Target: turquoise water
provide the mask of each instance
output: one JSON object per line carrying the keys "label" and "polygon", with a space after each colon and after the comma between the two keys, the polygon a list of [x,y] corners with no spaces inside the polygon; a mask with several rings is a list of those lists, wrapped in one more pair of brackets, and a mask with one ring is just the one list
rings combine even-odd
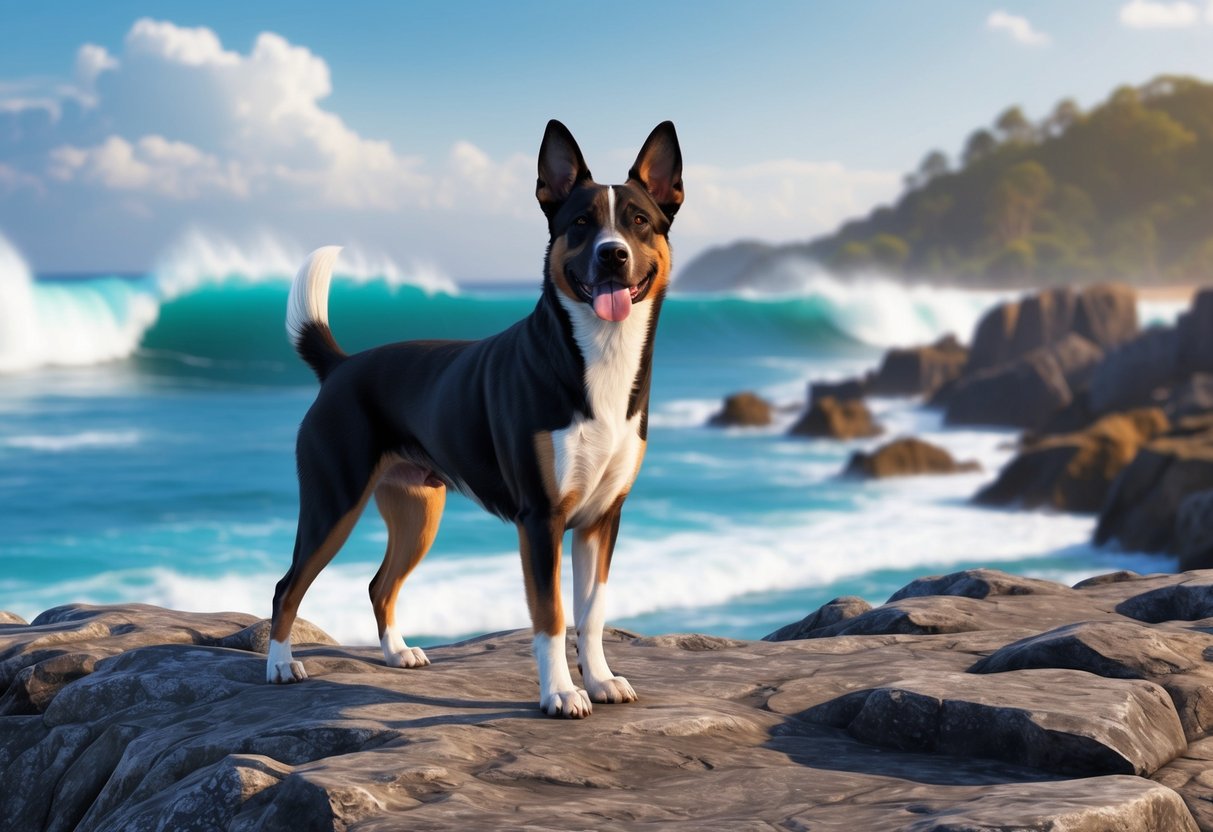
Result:
{"label": "turquoise water", "polygon": [[[921,434],[987,466],[984,473],[864,485],[836,477],[852,450],[876,444],[792,440],[783,435],[810,379],[840,378],[875,364],[882,344],[905,343],[970,327],[991,298],[952,292],[914,292],[877,284],[825,284],[787,298],[671,296],[658,331],[649,454],[625,510],[608,603],[610,623],[645,632],[694,630],[758,638],[841,594],[859,594],[876,604],[917,575],[984,564],[1068,581],[1117,568],[1171,570],[1168,560],[1091,548],[1091,518],[974,509],[965,502],[1008,456],[1006,432],[944,430],[936,415],[909,401],[876,401],[874,406],[892,434]],[[293,356],[282,329],[288,281],[275,275],[210,277],[168,292],[155,276],[34,279],[0,255],[0,383],[0,606],[28,617],[60,602],[145,602],[192,610],[234,609],[267,615],[274,584],[289,564],[295,528],[294,433],[316,390],[310,371]],[[527,625],[514,530],[453,494],[433,551],[403,591],[399,611],[406,634],[425,643]],[[446,293],[372,277],[335,283],[330,316],[337,338],[348,350],[413,337],[476,338],[499,330],[531,311],[538,286]],[[387,534],[372,510],[305,599],[301,613],[349,644],[377,641],[365,588],[382,556]],[[770,429],[718,431],[702,427],[724,394],[751,388],[788,407]]]}

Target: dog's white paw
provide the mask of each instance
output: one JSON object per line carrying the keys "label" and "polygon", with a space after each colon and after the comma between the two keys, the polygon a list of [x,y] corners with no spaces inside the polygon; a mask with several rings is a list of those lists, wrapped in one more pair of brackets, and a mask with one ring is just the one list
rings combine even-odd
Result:
{"label": "dog's white paw", "polygon": [[302,663],[296,660],[272,662],[267,664],[267,681],[272,684],[287,684],[306,680],[308,677]]}
{"label": "dog's white paw", "polygon": [[549,716],[573,719],[580,719],[589,716],[593,710],[587,691],[579,689],[555,692],[540,700],[540,708]]}
{"label": "dog's white paw", "polygon": [[404,668],[424,667],[430,665],[430,661],[421,648],[415,647],[406,647],[399,651],[391,651],[385,654],[386,664],[391,667]]}
{"label": "dog's white paw", "polygon": [[596,703],[618,704],[636,701],[638,696],[626,678],[619,675],[596,683],[587,681],[586,687],[592,701]]}

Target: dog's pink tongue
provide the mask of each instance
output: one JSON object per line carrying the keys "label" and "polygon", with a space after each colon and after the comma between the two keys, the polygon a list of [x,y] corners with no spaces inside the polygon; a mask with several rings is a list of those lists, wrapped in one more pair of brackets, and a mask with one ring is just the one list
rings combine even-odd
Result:
{"label": "dog's pink tongue", "polygon": [[601,319],[614,322],[622,321],[630,314],[632,303],[630,290],[626,285],[610,282],[596,285],[593,291],[593,308],[596,315]]}

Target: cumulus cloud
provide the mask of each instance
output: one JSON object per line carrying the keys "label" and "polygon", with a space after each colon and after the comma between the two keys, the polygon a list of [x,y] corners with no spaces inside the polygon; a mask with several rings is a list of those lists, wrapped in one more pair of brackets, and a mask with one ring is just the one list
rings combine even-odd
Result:
{"label": "cumulus cloud", "polygon": [[1034,28],[1030,21],[1025,17],[1011,14],[1002,10],[998,10],[991,13],[987,18],[986,25],[989,30],[1006,32],[1015,42],[1028,46],[1046,46],[1052,41],[1048,34]]}
{"label": "cumulus cloud", "polygon": [[[1197,4],[1183,0],[1174,0],[1167,2],[1160,0],[1133,0],[1120,8],[1119,17],[1122,24],[1131,28],[1185,28],[1198,25],[1201,19],[1201,13]],[[1213,4],[1210,5],[1207,11],[1208,18],[1213,21]]]}
{"label": "cumulus cloud", "polygon": [[[0,224],[22,242],[36,262],[49,258],[55,268],[89,268],[85,260],[146,264],[182,227],[201,223],[224,232],[279,225],[293,238],[323,244],[355,237],[402,259],[425,259],[460,277],[533,275],[546,233],[533,197],[535,162],[533,148],[497,158],[467,140],[454,141],[448,152],[429,159],[403,151],[388,140],[361,135],[325,104],[334,89],[329,66],[321,56],[270,31],[259,34],[247,52],[229,48],[213,30],[144,18],[135,22],[114,54],[99,45],[84,43],[65,79],[0,79]],[[796,240],[826,229],[896,193],[900,178],[890,172],[849,171],[840,165],[787,161],[736,169],[701,167],[687,172],[691,199],[679,218],[682,252],[743,235]],[[476,245],[467,244],[465,218],[484,218]]]}

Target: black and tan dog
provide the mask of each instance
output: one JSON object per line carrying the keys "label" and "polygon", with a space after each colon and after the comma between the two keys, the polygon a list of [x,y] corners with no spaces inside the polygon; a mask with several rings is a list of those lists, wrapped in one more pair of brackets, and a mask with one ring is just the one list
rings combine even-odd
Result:
{"label": "black and tan dog", "polygon": [[[337,346],[327,323],[327,295],[337,247],[319,249],[303,264],[290,293],[287,326],[297,350],[321,379],[322,388],[300,427],[297,447],[301,515],[291,569],[276,587],[267,676],[275,684],[306,679],[303,667],[291,654],[289,636],[303,593],[341,547],[372,494],[389,530],[387,553],[369,588],[386,662],[393,667],[418,667],[429,663],[421,649],[407,647],[395,623],[396,594],[433,542],[449,487],[517,526],[539,678],[539,706],[550,716],[587,717],[593,702],[628,702],[637,697],[627,680],[610,671],[602,647],[605,589],[623,506],[645,453],[654,332],[670,274],[669,228],[683,197],[680,150],[673,125],[665,121],[649,135],[623,185],[596,185],[570,132],[552,120],[540,146],[536,194],[551,231],[542,294],[531,315],[499,334],[479,341],[411,341],[347,355]],[[559,581],[562,539],[570,527],[573,533],[574,606],[583,690],[574,685],[565,656],[565,625]]]}

